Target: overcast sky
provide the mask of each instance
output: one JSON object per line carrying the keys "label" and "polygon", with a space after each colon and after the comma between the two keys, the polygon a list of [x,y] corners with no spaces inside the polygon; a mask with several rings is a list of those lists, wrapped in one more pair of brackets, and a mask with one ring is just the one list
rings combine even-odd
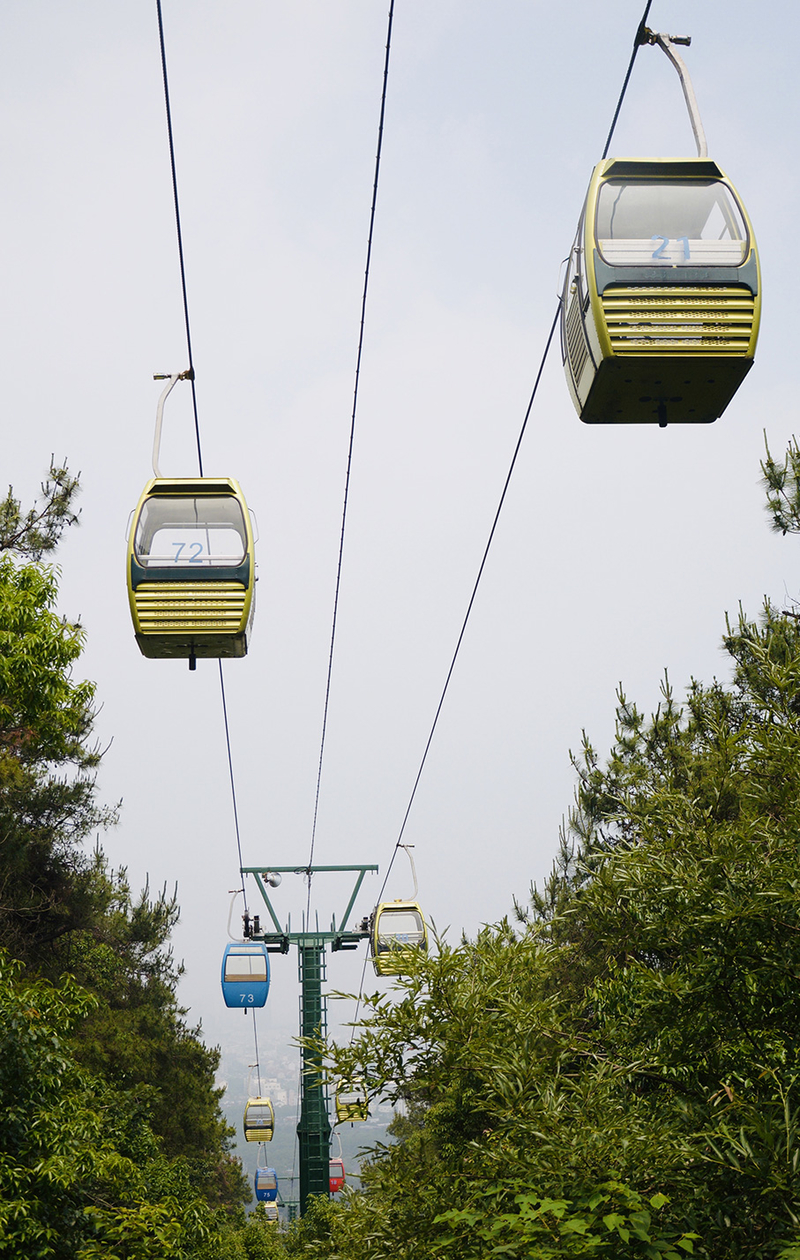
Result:
{"label": "overcast sky", "polygon": [[[337,642],[315,861],[388,865],[538,365],[588,178],[602,151],[644,1],[397,0]],[[764,304],[757,363],[724,416],[712,426],[586,428],[575,415],[554,346],[409,827],[426,913],[454,939],[500,917],[548,872],[576,781],[568,759],[585,729],[601,752],[610,745],[618,683],[647,710],[656,704],[665,668],[679,693],[692,677],[730,676],[720,645],[725,611],[757,613],[765,595],[783,606],[798,593],[798,541],[769,534],[757,474],[765,427],[776,454],[797,427],[797,228],[798,6],[779,0],[759,7],[741,0],[654,0],[649,25],[694,40],[687,53],[712,156],[735,181],[752,218],[762,257]],[[81,522],[60,548],[61,610],[87,628],[81,675],[97,680],[103,799],[124,801],[120,826],[102,839],[112,863],[127,865],[134,886],[178,886],[183,918],[175,938],[190,1013],[221,1043],[239,1016],[222,1008],[218,979],[230,897],[239,880],[216,664],[145,661],[133,640],[124,581],[127,518],[149,476],[158,372],[187,366],[154,1],[5,0],[0,17],[3,415],[1,479],[30,499],[53,452],[82,473]],[[238,477],[258,520],[258,605],[250,655],[224,665],[245,865],[308,862],[387,19],[388,0],[163,0],[205,472]],[[694,155],[693,140],[677,77],[661,51],[641,49],[611,154]],[[178,477],[196,473],[188,386],[179,385],[167,405],[162,470]],[[275,960],[268,1025],[292,1032],[297,1010],[295,955]],[[350,891],[336,877],[318,878],[313,903],[326,927]],[[331,988],[357,986],[361,957],[340,954],[328,961]],[[274,902],[298,926],[305,888],[290,876]],[[408,864],[397,861],[387,895],[410,896]],[[370,911],[383,875],[367,880],[355,913]]]}

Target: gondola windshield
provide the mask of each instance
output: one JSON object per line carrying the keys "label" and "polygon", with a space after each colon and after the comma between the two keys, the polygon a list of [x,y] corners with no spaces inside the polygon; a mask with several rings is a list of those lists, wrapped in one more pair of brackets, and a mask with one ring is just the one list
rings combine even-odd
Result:
{"label": "gondola windshield", "polygon": [[382,903],[377,906],[373,917],[372,958],[377,974],[400,974],[409,960],[415,955],[426,952],[428,947],[426,926],[420,906],[415,901],[407,902],[398,901],[391,903]]}
{"label": "gondola windshield", "polygon": [[337,1086],[335,1094],[335,1106],[337,1122],[349,1121],[354,1122],[367,1120],[369,1115],[367,1095],[363,1081],[342,1081]]}
{"label": "gondola windshield", "polygon": [[596,222],[596,240],[602,259],[613,266],[682,267],[739,266],[746,260],[749,251],[748,232],[741,212],[730,191],[722,182],[714,180],[696,180],[645,181],[609,179],[599,189]]}
{"label": "gondola windshield", "polygon": [[257,1167],[254,1176],[254,1187],[257,1200],[261,1202],[273,1202],[277,1199],[278,1189],[278,1180],[276,1170],[271,1167]]}
{"label": "gondola windshield", "polygon": [[180,566],[215,567],[234,567],[243,564],[247,549],[247,535],[241,504],[233,496],[168,496],[159,494],[146,499],[139,517],[134,544],[135,558],[141,566],[148,569]]}
{"label": "gondola windshield", "polygon": [[259,982],[266,982],[268,978],[268,960],[266,954],[262,952],[256,952],[251,946],[229,951],[224,961],[224,979],[235,983],[252,981]]}
{"label": "gondola windshield", "polygon": [[264,944],[260,942],[233,943],[225,947],[221,970],[222,992],[227,1006],[237,1008],[250,1006],[263,1007],[268,997],[270,977],[269,958]]}
{"label": "gondola windshield", "polygon": [[360,1107],[364,1101],[364,1095],[362,1090],[354,1088],[350,1086],[345,1086],[336,1092],[336,1098],[337,1104],[343,1108]]}
{"label": "gondola windshield", "polygon": [[390,908],[382,911],[379,923],[377,940],[379,949],[422,944],[425,933],[421,914],[416,910]]}
{"label": "gondola windshield", "polygon": [[271,1127],[273,1123],[273,1114],[271,1106],[267,1103],[252,1102],[248,1105],[246,1116],[248,1127]]}

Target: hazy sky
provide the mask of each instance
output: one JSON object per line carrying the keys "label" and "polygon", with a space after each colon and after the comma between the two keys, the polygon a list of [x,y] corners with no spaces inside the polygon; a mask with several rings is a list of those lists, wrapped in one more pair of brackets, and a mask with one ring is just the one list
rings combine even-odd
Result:
{"label": "hazy sky", "polygon": [[[527,0],[397,0],[339,624],[315,860],[388,864],[534,378],[589,175],[603,148],[644,0],[576,0],[564,6]],[[798,426],[796,396],[798,6],[782,2],[654,0],[649,25],[694,40],[687,54],[712,155],[734,180],[750,212],[762,256],[764,309],[757,363],[725,415],[712,427],[584,427],[574,413],[554,347],[409,827],[426,912],[455,938],[501,916],[548,872],[575,785],[568,755],[585,729],[602,752],[610,745],[617,683],[646,708],[654,706],[665,667],[679,693],[691,677],[729,676],[719,645],[726,611],[756,614],[765,594],[782,606],[797,594],[798,542],[769,534],[757,480],[765,427],[776,453]],[[216,663],[153,662],[140,657],[130,625],[124,574],[126,521],[148,477],[158,387],[151,375],[186,365],[154,0],[5,0],[0,13],[3,425],[1,479],[30,499],[53,451],[82,473],[81,524],[60,548],[62,610],[88,631],[81,672],[98,683],[102,797],[123,800],[122,824],[102,840],[113,864],[127,864],[134,887],[178,884],[183,917],[174,942],[187,967],[183,997],[216,1041],[241,1017],[223,1009],[217,980],[230,896],[238,877]],[[225,666],[245,864],[305,863],[308,859],[388,7],[386,0],[163,0],[205,472],[237,476],[258,519],[258,607],[250,656]],[[641,50],[611,154],[695,154],[678,78],[659,49]],[[178,386],[166,407],[164,474],[195,474],[189,386]],[[276,959],[267,1025],[292,1030],[297,1011],[295,955]],[[348,896],[341,881],[318,879],[313,902],[325,926]],[[337,955],[328,963],[331,988],[357,985],[361,957]],[[274,898],[297,926],[305,888],[292,876]],[[410,895],[408,866],[398,861],[387,894]],[[380,884],[373,876],[355,910],[367,914]]]}

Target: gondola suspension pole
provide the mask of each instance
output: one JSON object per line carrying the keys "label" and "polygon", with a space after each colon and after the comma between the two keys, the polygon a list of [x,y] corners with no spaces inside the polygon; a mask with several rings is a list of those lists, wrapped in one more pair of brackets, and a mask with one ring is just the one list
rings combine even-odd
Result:
{"label": "gondola suspension pole", "polygon": [[647,44],[656,45],[663,50],[679,75],[690,119],[699,158],[708,158],[708,149],[706,139],[692,82],[687,66],[676,49],[675,45],[691,46],[691,37],[677,37],[644,29]]}
{"label": "gondola suspension pole", "polygon": [[193,370],[190,368],[185,371],[174,374],[158,373],[154,374],[154,380],[167,380],[167,384],[160,396],[157,405],[152,461],[153,473],[156,478],[161,479],[162,475],[159,465],[163,420],[164,405],[174,386],[181,380],[193,379]]}

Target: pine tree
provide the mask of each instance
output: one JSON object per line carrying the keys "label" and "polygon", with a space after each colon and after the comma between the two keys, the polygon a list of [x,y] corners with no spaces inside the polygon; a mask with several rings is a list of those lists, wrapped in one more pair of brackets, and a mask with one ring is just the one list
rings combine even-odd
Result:
{"label": "pine tree", "polygon": [[[134,899],[124,871],[110,871],[95,837],[116,820],[117,811],[99,803],[97,778],[100,756],[92,735],[96,688],[74,677],[83,643],[83,630],[56,613],[57,583],[55,571],[31,559],[52,548],[69,520],[77,483],[64,469],[53,469],[43,489],[44,503],[24,514],[10,489],[0,514],[0,634],[0,947],[35,994],[44,994],[46,981],[55,987],[46,1009],[63,1015],[63,1026],[53,1025],[76,1092],[78,1115],[89,1093],[116,1118],[100,1125],[116,1153],[125,1154],[131,1123],[162,1183],[177,1178],[187,1197],[235,1213],[250,1195],[238,1162],[230,1156],[230,1133],[222,1117],[214,1080],[220,1053],[203,1045],[199,1029],[190,1029],[175,994],[181,970],[173,960],[168,940],[178,916],[177,898],[164,890],[152,898],[147,888]],[[7,1031],[6,1052],[24,1056],[22,1031],[11,1021]],[[84,1204],[87,1186],[78,1184],[73,1191]],[[91,1161],[90,1124],[84,1156]]]}
{"label": "pine tree", "polygon": [[[408,1115],[395,1124],[396,1143],[373,1151],[365,1195],[320,1211],[286,1243],[293,1255],[314,1244],[318,1256],[473,1260],[494,1254],[514,1258],[704,1256],[712,1260],[796,1260],[800,1253],[800,896],[800,628],[797,617],[766,604],[757,622],[740,615],[724,634],[732,681],[692,682],[682,702],[665,678],[660,705],[648,718],[622,691],[618,697],[616,736],[608,758],[601,758],[586,737],[576,758],[577,792],[552,875],[515,917],[414,965],[390,997],[371,995],[352,1046],[328,1048],[332,1074],[366,1079],[372,1092],[401,1101]],[[800,449],[794,439],[782,464],[766,460],[768,503],[777,530],[800,533]]]}

